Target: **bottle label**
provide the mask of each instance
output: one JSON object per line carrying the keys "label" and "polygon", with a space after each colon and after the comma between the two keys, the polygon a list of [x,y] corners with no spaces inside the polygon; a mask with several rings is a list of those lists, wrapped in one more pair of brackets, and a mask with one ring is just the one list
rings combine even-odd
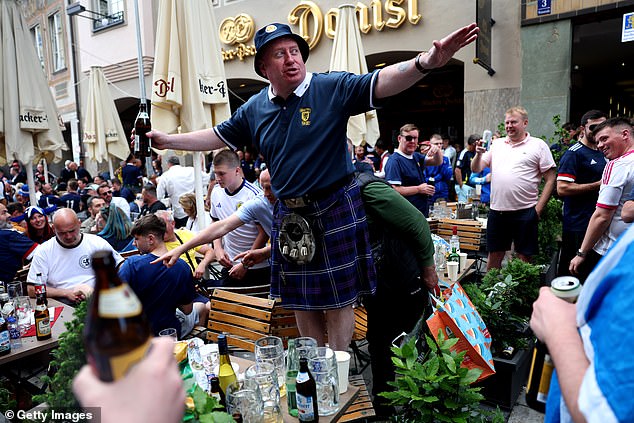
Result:
{"label": "bottle label", "polygon": [[0,354],[10,351],[11,348],[9,331],[5,329],[5,331],[0,332]]}
{"label": "bottle label", "polygon": [[309,397],[296,393],[296,400],[298,412],[298,416],[300,421],[311,421],[315,420],[314,403],[313,398]]}
{"label": "bottle label", "polygon": [[137,153],[140,149],[140,136],[137,134],[135,134],[134,139],[134,151],[137,151]]}
{"label": "bottle label", "polygon": [[142,359],[145,355],[150,346],[151,338],[148,338],[144,344],[124,354],[111,357],[109,361],[112,375],[114,380],[117,380],[123,377],[130,369],[134,365]]}
{"label": "bottle label", "polygon": [[142,310],[142,305],[135,294],[127,284],[123,284],[113,288],[100,291],[99,296],[98,315],[103,318],[123,318],[136,316],[141,314]]}
{"label": "bottle label", "polygon": [[37,334],[41,337],[43,336],[47,336],[51,334],[50,318],[47,316],[48,317],[40,318],[36,319],[36,330]]}

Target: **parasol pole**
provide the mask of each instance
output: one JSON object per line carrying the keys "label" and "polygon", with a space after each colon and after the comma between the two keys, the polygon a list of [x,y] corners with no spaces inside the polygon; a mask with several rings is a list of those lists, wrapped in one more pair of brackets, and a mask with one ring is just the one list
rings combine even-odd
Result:
{"label": "parasol pole", "polygon": [[45,183],[49,183],[49,177],[47,161],[45,158],[42,158],[41,162],[43,166],[44,171],[44,175]]}
{"label": "parasol pole", "polygon": [[[29,197],[30,205],[37,206],[37,198],[35,192],[34,174],[33,165],[33,160],[29,160],[24,164],[24,168],[27,175],[27,183],[29,187]],[[36,136],[33,132],[33,138],[34,146],[36,141]]]}
{"label": "parasol pole", "polygon": [[[140,103],[147,103],[146,96],[143,63],[142,45],[141,36],[140,22],[138,0],[134,0],[134,4],[136,19],[135,21],[136,25],[137,51],[138,70],[138,74],[140,86]],[[152,165],[152,161],[151,157],[146,157],[145,160],[146,175],[149,179],[153,171]]]}

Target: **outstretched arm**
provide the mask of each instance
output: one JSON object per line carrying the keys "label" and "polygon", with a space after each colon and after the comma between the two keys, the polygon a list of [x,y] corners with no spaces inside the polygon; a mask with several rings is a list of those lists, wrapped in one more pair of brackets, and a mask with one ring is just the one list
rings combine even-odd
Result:
{"label": "outstretched arm", "polygon": [[417,68],[416,61],[423,70],[427,71],[444,66],[455,54],[460,49],[474,41],[477,37],[479,30],[475,22],[459,29],[439,40],[434,40],[432,47],[427,52],[421,53],[412,59],[389,66],[381,70],[379,74],[375,94],[376,98],[385,98],[399,93],[410,87],[418,81],[425,75]]}
{"label": "outstretched arm", "polygon": [[198,233],[198,234],[188,241],[174,249],[169,251],[160,257],[151,262],[153,264],[162,262],[168,267],[170,267],[177,261],[181,254],[200,245],[209,243],[216,239],[221,237],[232,230],[242,225],[243,223],[237,216],[232,215],[227,218],[213,223]]}
{"label": "outstretched arm", "polygon": [[149,131],[147,135],[152,141],[152,147],[160,149],[167,149],[191,151],[204,151],[213,150],[226,147],[226,145],[216,134],[212,129],[204,129],[187,133],[175,134],[169,134],[156,130]]}

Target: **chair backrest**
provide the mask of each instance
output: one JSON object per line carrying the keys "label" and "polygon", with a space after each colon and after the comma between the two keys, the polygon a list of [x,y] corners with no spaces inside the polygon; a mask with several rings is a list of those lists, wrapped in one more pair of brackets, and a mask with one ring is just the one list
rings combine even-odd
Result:
{"label": "chair backrest", "polygon": [[211,310],[209,315],[207,339],[216,342],[219,333],[226,333],[228,344],[250,351],[254,352],[254,342],[259,338],[270,335],[280,336],[285,342],[290,337],[298,336],[297,326],[292,311],[284,310],[273,300],[237,293],[222,289],[214,289],[211,298]]}
{"label": "chair backrest", "polygon": [[359,305],[354,308],[355,320],[355,324],[352,341],[358,341],[362,340],[366,338],[367,330],[367,313],[366,309],[363,305]]}
{"label": "chair backrest", "polygon": [[219,289],[221,289],[230,292],[252,296],[262,298],[268,299],[270,292],[270,283],[268,284],[256,285],[252,286],[240,287],[223,287]]}

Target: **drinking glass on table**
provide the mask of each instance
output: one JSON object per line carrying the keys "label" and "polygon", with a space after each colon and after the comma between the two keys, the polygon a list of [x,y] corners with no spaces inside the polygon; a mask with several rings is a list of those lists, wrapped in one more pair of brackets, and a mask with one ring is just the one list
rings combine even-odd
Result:
{"label": "drinking glass on table", "polygon": [[299,358],[304,357],[308,359],[313,353],[317,346],[318,345],[316,339],[309,337],[297,337],[295,341],[297,356],[297,360],[299,363]]}
{"label": "drinking glass on table", "polygon": [[232,415],[239,412],[244,422],[251,422],[258,423],[262,422],[263,416],[263,404],[261,394],[258,386],[244,381],[236,381],[227,386],[225,394],[227,412]]}
{"label": "drinking glass on table", "polygon": [[178,337],[177,336],[177,330],[174,328],[168,328],[161,330],[159,333],[159,337],[169,337],[173,338],[174,341],[176,341]]}
{"label": "drinking glass on table", "polygon": [[9,295],[10,299],[14,300],[22,296],[23,296],[22,289],[22,283],[18,281],[13,281],[15,282],[8,282],[7,285],[7,292]]}
{"label": "drinking glass on table", "polygon": [[334,414],[339,408],[339,386],[336,357],[334,351],[327,347],[317,347],[309,359],[309,369],[315,379],[317,391],[318,411],[320,416],[326,416]]}
{"label": "drinking glass on table", "polygon": [[270,362],[258,362],[246,368],[245,375],[245,385],[250,386],[258,385],[260,392],[263,405],[264,423],[282,423],[283,421],[280,405],[280,392],[278,382],[278,376],[275,367]]}
{"label": "drinking glass on table", "polygon": [[15,301],[15,307],[18,326],[23,337],[27,333],[31,326],[31,318],[33,315],[33,310],[31,304],[30,298],[27,296],[20,296]]}
{"label": "drinking glass on table", "polygon": [[278,384],[281,396],[286,396],[286,390],[285,379],[286,371],[285,366],[284,347],[282,339],[275,336],[267,336],[257,340],[255,343],[255,359],[257,363],[264,362],[272,364],[275,368],[278,380]]}

